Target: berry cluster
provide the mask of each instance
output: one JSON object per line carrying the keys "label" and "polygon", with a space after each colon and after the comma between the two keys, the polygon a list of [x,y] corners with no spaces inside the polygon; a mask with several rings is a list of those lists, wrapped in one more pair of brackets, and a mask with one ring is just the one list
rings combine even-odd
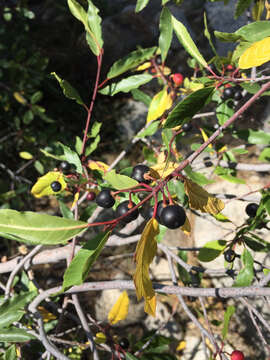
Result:
{"label": "berry cluster", "polygon": [[[163,225],[171,229],[175,229],[179,227],[183,226],[186,220],[186,215],[184,209],[180,206],[171,202],[170,204],[168,200],[166,201],[159,201],[156,208],[156,212],[155,216],[158,222]],[[139,215],[139,211],[135,203],[130,200],[125,200],[118,205],[115,212],[117,218],[122,217],[122,222],[126,224],[136,219]],[[100,207],[107,208],[111,208],[115,203],[115,199],[111,189],[105,188],[107,189],[102,189],[96,197],[96,202]],[[151,183],[151,179],[147,178],[147,175],[149,175],[150,171],[149,167],[143,164],[139,164],[134,167],[132,171],[131,177],[136,180],[140,183],[149,184]],[[154,215],[155,207],[147,204],[141,207],[140,210],[141,215],[147,220],[151,219]]]}
{"label": "berry cluster", "polygon": [[230,86],[225,88],[222,95],[222,99],[225,100],[232,99],[236,101],[240,101],[243,97],[242,92],[240,87],[236,86],[237,87],[232,87]]}

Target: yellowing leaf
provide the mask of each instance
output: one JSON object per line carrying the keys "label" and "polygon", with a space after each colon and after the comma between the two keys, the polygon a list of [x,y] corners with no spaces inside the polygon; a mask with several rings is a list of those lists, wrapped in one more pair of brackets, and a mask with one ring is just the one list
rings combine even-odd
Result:
{"label": "yellowing leaf", "polygon": [[45,323],[51,321],[49,320],[54,320],[58,318],[53,314],[46,310],[44,307],[40,306],[39,305],[38,309],[42,316],[43,320]]}
{"label": "yellowing leaf", "polygon": [[186,341],[180,341],[176,349],[176,351],[181,351],[185,349],[186,347]]}
{"label": "yellowing leaf", "polygon": [[[208,137],[204,130],[201,128],[200,129],[201,133],[204,141],[205,143],[208,139]],[[207,145],[210,147],[208,148],[212,148],[212,144]]]}
{"label": "yellowing leaf", "polygon": [[20,157],[26,160],[29,160],[33,158],[32,154],[31,154],[28,152],[22,151],[24,152],[20,152],[19,155]]}
{"label": "yellowing leaf", "polygon": [[146,62],[142,64],[137,67],[136,70],[139,71],[145,70],[152,66],[151,62]]}
{"label": "yellowing leaf", "polygon": [[171,96],[167,93],[167,88],[164,88],[164,89],[155,95],[152,100],[149,107],[147,119],[147,124],[151,121],[155,120],[162,116],[164,112],[172,106],[172,100]]}
{"label": "yellowing leaf", "polygon": [[28,102],[27,101],[19,92],[14,92],[13,95],[16,100],[20,103],[24,105]]}
{"label": "yellowing leaf", "polygon": [[159,178],[163,178],[170,174],[170,173],[178,167],[178,164],[174,162],[171,161],[167,162],[166,159],[164,152],[163,152],[161,153],[160,153],[157,160],[157,164],[153,165],[150,170],[151,175],[152,175],[151,171],[154,171],[153,176],[156,177],[154,174],[158,174]]}
{"label": "yellowing leaf", "polygon": [[129,299],[128,295],[126,291],[123,291],[116,302],[111,309],[108,315],[108,320],[112,325],[115,324],[121,320],[123,320],[127,317],[128,313],[129,305]]}
{"label": "yellowing leaf", "polygon": [[99,333],[96,333],[95,340],[94,338],[95,343],[100,344],[106,343],[107,338],[105,334],[101,332],[97,332]]}
{"label": "yellowing leaf", "polygon": [[97,161],[89,160],[88,163],[88,167],[92,170],[98,170],[103,172],[106,173],[107,169],[108,171],[109,166],[103,162],[99,161]]}
{"label": "yellowing leaf", "polygon": [[200,186],[197,184],[188,179],[186,179],[184,183],[185,191],[189,199],[189,204],[191,208],[195,209],[215,215],[217,214],[224,209],[224,203],[219,199],[215,197],[210,194]]}
{"label": "yellowing leaf", "polygon": [[136,250],[136,254],[135,258],[136,262],[136,268],[134,276],[134,282],[136,289],[136,294],[139,301],[143,296],[145,300],[144,311],[150,315],[155,316],[156,308],[156,298],[154,290],[149,275],[149,267],[156,253],[157,249],[157,245],[155,237],[159,234],[159,226],[157,220],[152,218],[147,223],[144,229],[140,240],[137,245]]}
{"label": "yellowing leaf", "polygon": [[254,43],[240,56],[239,61],[239,68],[242,69],[248,69],[250,68],[259,66],[269,61],[270,59],[270,37],[266,37],[266,38]]}
{"label": "yellowing leaf", "polygon": [[181,229],[186,235],[190,236],[191,230],[191,226],[188,218],[187,216],[184,224],[181,228]]}
{"label": "yellowing leaf", "polygon": [[[65,189],[67,185],[61,172],[57,172],[51,171],[46,174],[38,179],[38,180],[34,185],[31,190],[31,193],[37,198],[39,198],[43,196],[53,195],[58,194]],[[61,187],[60,191],[56,192],[52,190],[51,185],[52,181],[53,182],[56,181],[60,183]]]}
{"label": "yellowing leaf", "polygon": [[79,198],[79,192],[76,192],[75,196],[74,194],[74,199],[72,204],[72,208],[75,206]]}

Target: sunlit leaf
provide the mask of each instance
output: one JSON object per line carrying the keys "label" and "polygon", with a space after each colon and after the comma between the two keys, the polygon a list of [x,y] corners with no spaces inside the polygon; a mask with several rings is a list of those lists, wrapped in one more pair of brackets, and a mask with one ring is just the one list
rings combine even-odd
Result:
{"label": "sunlit leaf", "polygon": [[108,171],[109,166],[103,162],[99,161],[89,160],[88,163],[88,167],[92,170],[96,170],[101,171],[105,173],[106,173],[107,169]]}
{"label": "sunlit leaf", "polygon": [[166,156],[163,151],[162,153],[159,154],[156,164],[151,166],[152,174],[155,178],[157,176],[155,176],[157,173],[159,178],[164,178],[168,175],[174,170],[178,167],[178,164],[172,161],[166,161]]}
{"label": "sunlit leaf", "polygon": [[37,338],[33,335],[27,332],[26,330],[18,328],[14,326],[13,326],[6,329],[1,329],[0,336],[0,342],[15,342],[20,343],[25,342],[31,340],[36,340]]}
{"label": "sunlit leaf", "polygon": [[203,67],[207,67],[207,63],[198,49],[188,32],[185,26],[179,21],[174,17],[172,15],[172,21],[174,30],[178,38],[178,39],[188,53],[200,63]]}
{"label": "sunlit leaf", "polygon": [[46,323],[52,320],[54,320],[58,318],[53,314],[45,309],[43,306],[39,306],[38,309],[39,313],[40,312],[44,322]]}
{"label": "sunlit leaf", "polygon": [[135,180],[125,175],[117,174],[115,170],[110,170],[112,171],[108,172],[104,175],[104,180],[105,180],[114,188],[118,190],[119,190],[136,186],[137,184],[138,186],[138,181]]}
{"label": "sunlit leaf", "polygon": [[137,245],[135,258],[136,262],[136,268],[134,276],[134,283],[135,283],[137,299],[140,300],[143,296],[145,300],[145,304],[144,311],[150,315],[155,316],[156,306],[156,298],[154,290],[149,275],[149,267],[156,253],[157,249],[157,245],[155,237],[159,234],[159,226],[157,220],[152,218],[147,223],[144,229],[140,240]]}
{"label": "sunlit leaf", "polygon": [[229,324],[231,317],[234,313],[235,311],[235,307],[233,306],[228,306],[224,315],[224,323],[222,331],[222,335],[223,341],[226,337],[228,332]]}
{"label": "sunlit leaf", "polygon": [[224,240],[214,240],[206,243],[200,250],[198,255],[198,259],[203,262],[208,262],[213,260],[219,256],[225,248],[227,244],[228,243]]}
{"label": "sunlit leaf", "polygon": [[147,83],[153,79],[152,75],[148,74],[139,74],[141,75],[136,75],[130,76],[124,79],[117,83],[113,83],[98,91],[102,94],[107,95],[113,96],[116,94],[120,92],[129,92],[130,90],[138,88],[138,87]]}
{"label": "sunlit leaf", "polygon": [[91,0],[88,0],[87,22],[90,32],[87,32],[86,39],[88,44],[95,55],[99,55],[103,46],[102,32],[101,23],[101,17],[97,14],[99,13],[99,9],[95,6]]}
{"label": "sunlit leaf", "polygon": [[270,37],[268,37],[264,39],[253,44],[240,56],[239,61],[239,68],[242,69],[248,69],[254,67],[259,66],[269,61],[270,59]]}
{"label": "sunlit leaf", "polygon": [[166,59],[168,51],[170,47],[172,39],[173,31],[173,29],[171,15],[170,11],[165,7],[161,11],[159,28],[160,30],[159,43],[159,47],[161,51],[161,56],[163,64],[164,63]]}
{"label": "sunlit leaf", "polygon": [[24,159],[27,160],[29,160],[33,158],[33,155],[31,153],[24,151],[23,151],[19,153],[19,156]]}
{"label": "sunlit leaf", "polygon": [[[201,128],[200,127],[200,131],[202,135],[204,141],[205,143],[208,139],[208,137],[204,130]],[[213,147],[212,144],[207,145],[210,147],[208,148],[212,148]]]}
{"label": "sunlit leaf", "polygon": [[[57,171],[52,171],[39,178],[32,188],[31,193],[37,198],[39,198],[43,196],[54,195],[58,194],[64,190],[66,190],[65,189],[67,185],[64,179],[64,177],[62,173]],[[56,181],[61,184],[61,189],[57,192],[53,191],[51,187],[51,183]]]}
{"label": "sunlit leaf", "polygon": [[36,244],[44,244],[52,245],[66,243],[68,240],[82,232],[87,228],[87,223],[45,214],[41,214],[34,212],[20,212],[8,209],[0,209],[0,235],[3,237],[25,243]]}
{"label": "sunlit leaf", "polygon": [[135,11],[136,13],[139,12],[144,9],[147,5],[149,1],[150,0],[137,0]]}
{"label": "sunlit leaf", "polygon": [[181,229],[186,235],[190,236],[191,230],[191,226],[188,218],[187,216],[184,224],[181,228]]}
{"label": "sunlit leaf", "polygon": [[192,181],[188,179],[185,179],[184,183],[185,189],[185,191],[189,199],[189,204],[191,208],[212,214],[212,215],[216,215],[217,214],[224,209],[224,203],[219,199],[210,194],[204,189],[200,186]]}
{"label": "sunlit leaf", "polygon": [[181,351],[185,349],[186,347],[186,341],[180,341],[177,346],[176,349],[176,351]]}
{"label": "sunlit leaf", "polygon": [[116,302],[111,309],[108,315],[108,321],[113,325],[120,321],[120,320],[124,320],[126,318],[128,314],[129,304],[129,299],[128,295],[126,291],[123,291],[119,297]]}
{"label": "sunlit leaf", "polygon": [[149,61],[146,62],[140,65],[135,69],[138,71],[142,71],[147,69],[152,66],[152,63]]}
{"label": "sunlit leaf", "polygon": [[27,104],[27,100],[18,92],[14,92],[13,95],[16,100],[23,105]]}
{"label": "sunlit leaf", "polygon": [[134,89],[130,91],[132,95],[135,100],[143,102],[147,107],[149,107],[152,99],[151,98],[151,97],[144,92],[138,89]]}
{"label": "sunlit leaf", "polygon": [[83,103],[83,102],[77,90],[71,86],[71,84],[67,81],[62,79],[54,72],[52,72],[51,75],[53,75],[55,77],[63,91],[64,95],[68,98],[74,100],[79,104],[82,105]]}
{"label": "sunlit leaf", "polygon": [[149,107],[147,118],[147,123],[151,121],[155,120],[162,116],[163,113],[172,106],[172,100],[171,96],[167,93],[167,88],[164,88],[164,89],[155,95],[152,100]]}
{"label": "sunlit leaf", "polygon": [[99,333],[96,333],[94,340],[96,344],[102,344],[106,343],[107,339],[106,335],[102,332],[97,332]]}
{"label": "sunlit leaf", "polygon": [[253,258],[250,252],[246,249],[245,248],[241,256],[241,260],[243,264],[243,266],[236,278],[234,283],[233,286],[238,287],[243,287],[250,286],[252,283],[254,276],[254,272],[253,265],[254,263]]}

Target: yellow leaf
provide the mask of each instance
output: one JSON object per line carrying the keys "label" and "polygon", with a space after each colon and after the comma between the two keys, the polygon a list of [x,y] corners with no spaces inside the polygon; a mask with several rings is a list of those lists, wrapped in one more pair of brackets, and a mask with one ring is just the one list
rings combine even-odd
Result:
{"label": "yellow leaf", "polygon": [[107,169],[108,171],[109,166],[103,162],[99,161],[97,161],[89,160],[88,163],[88,167],[92,170],[98,170],[103,172],[106,173]]}
{"label": "yellow leaf", "polygon": [[29,160],[33,158],[32,154],[31,154],[28,152],[22,151],[24,152],[20,152],[19,155],[19,156],[24,159]]}
{"label": "yellow leaf", "polygon": [[269,20],[270,18],[270,5],[267,0],[265,0],[265,7],[267,12],[266,15],[266,20]]}
{"label": "yellow leaf", "polygon": [[145,70],[152,66],[151,62],[146,62],[142,64],[137,67],[136,70],[139,71]]}
{"label": "yellow leaf", "polygon": [[[204,141],[205,143],[208,139],[208,137],[204,130],[201,128],[200,129],[201,133]],[[208,148],[212,148],[212,144],[207,145],[210,147]]]}
{"label": "yellow leaf", "polygon": [[151,166],[150,172],[151,174],[151,170],[155,172],[154,173],[158,174],[159,178],[164,178],[168,175],[174,170],[178,167],[178,164],[174,162],[170,161],[166,161],[166,157],[163,151],[162,153],[160,153],[157,160],[157,164]]}
{"label": "yellow leaf", "polygon": [[128,295],[126,291],[123,291],[116,302],[111,309],[108,315],[108,320],[112,325],[115,324],[121,320],[123,320],[127,317],[128,313],[129,305],[129,299]]}
{"label": "yellow leaf", "polygon": [[188,218],[187,216],[184,224],[181,228],[181,229],[186,235],[190,236],[191,230],[191,226]]}
{"label": "yellow leaf", "polygon": [[152,100],[149,107],[147,118],[147,124],[151,121],[155,120],[162,116],[164,112],[172,106],[172,100],[171,96],[167,93],[167,88],[164,88],[164,89],[155,95]]}
{"label": "yellow leaf", "polygon": [[217,214],[224,209],[224,203],[219,199],[215,197],[210,194],[200,186],[197,184],[188,179],[186,179],[184,183],[185,191],[189,199],[189,204],[191,208],[195,209],[215,215]]}
{"label": "yellow leaf", "polygon": [[145,300],[144,311],[150,315],[155,316],[156,308],[156,298],[154,290],[149,275],[149,267],[156,253],[157,249],[157,245],[155,237],[159,234],[159,226],[157,220],[152,218],[147,223],[144,229],[140,240],[137,245],[136,250],[136,254],[135,258],[136,262],[136,268],[134,276],[134,282],[136,289],[136,294],[139,301],[143,296]]}
{"label": "yellow leaf", "polygon": [[195,91],[199,90],[200,89],[204,88],[204,85],[201,83],[195,82],[191,81],[193,82],[190,82],[189,86],[190,90]]}
{"label": "yellow leaf", "polygon": [[58,318],[53,314],[46,310],[44,307],[40,306],[39,305],[38,309],[42,316],[43,320],[45,323],[51,321],[49,320],[54,320]]}
{"label": "yellow leaf", "polygon": [[180,341],[176,349],[176,351],[181,351],[185,349],[186,347],[186,341]]}
{"label": "yellow leaf", "polygon": [[72,208],[75,206],[79,198],[79,192],[76,192],[75,196],[74,194],[74,199],[72,204]]}
{"label": "yellow leaf", "polygon": [[106,343],[107,338],[105,334],[101,332],[97,332],[99,333],[96,333],[95,340],[94,338],[95,343],[100,344]]}
{"label": "yellow leaf", "polygon": [[254,43],[240,56],[239,61],[239,68],[242,69],[248,69],[250,68],[259,66],[269,61],[270,59],[270,37],[269,37],[264,38],[264,39]]}
{"label": "yellow leaf", "polygon": [[19,92],[14,92],[13,95],[16,100],[20,103],[24,105],[28,102],[27,101]]}
{"label": "yellow leaf", "polygon": [[[51,171],[46,174],[38,179],[38,180],[34,185],[31,190],[31,193],[37,198],[39,198],[43,196],[52,195],[58,194],[65,189],[67,185],[61,172],[57,172]],[[53,182],[56,181],[60,183],[61,187],[60,191],[56,192],[52,190],[51,185],[52,181]]]}

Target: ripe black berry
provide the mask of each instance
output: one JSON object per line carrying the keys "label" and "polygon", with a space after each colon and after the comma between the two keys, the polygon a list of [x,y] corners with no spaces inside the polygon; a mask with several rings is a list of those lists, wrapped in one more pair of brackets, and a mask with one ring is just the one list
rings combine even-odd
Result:
{"label": "ripe black berry", "polygon": [[139,210],[140,213],[142,217],[146,220],[150,220],[153,216],[154,211],[154,207],[153,206],[149,206],[147,203],[144,207],[143,205]]}
{"label": "ripe black berry", "polygon": [[[124,215],[135,206],[135,203],[131,202],[128,200],[126,200],[119,204],[117,208],[116,209],[116,216],[119,217]],[[138,217],[139,213],[138,209],[135,209],[135,210],[123,218],[122,220],[124,223],[128,223],[134,220]]]}
{"label": "ripe black berry", "polygon": [[96,196],[95,192],[91,191],[87,194],[87,199],[88,201],[92,201],[95,200]]}
{"label": "ripe black berry", "polygon": [[149,184],[151,183],[151,180],[146,180],[144,177],[145,174],[149,172],[149,167],[143,164],[139,164],[134,167],[132,171],[131,177],[136,180],[140,183],[144,183]]}
{"label": "ripe black berry", "polygon": [[121,338],[119,342],[119,345],[124,349],[128,349],[129,347],[129,340],[126,338]]}
{"label": "ripe black berry", "polygon": [[229,88],[225,88],[223,92],[222,97],[224,100],[228,99],[233,98],[234,94],[234,89],[231,87],[227,87]]}
{"label": "ripe black berry", "polygon": [[162,200],[158,202],[157,206],[156,219],[159,223],[163,225],[161,219],[161,213],[165,207],[169,204],[169,200],[166,200],[166,204],[163,203],[163,200]]}
{"label": "ripe black berry", "polygon": [[61,190],[62,186],[60,182],[56,181],[55,181],[53,182],[52,182],[50,186],[51,186],[51,189],[55,192],[59,192]]}
{"label": "ripe black berry", "polygon": [[259,206],[259,205],[255,203],[251,203],[247,205],[245,209],[246,212],[249,217],[255,217],[257,212],[257,210]]}
{"label": "ripe black berry", "polygon": [[71,164],[66,161],[62,161],[59,166],[59,167],[64,173],[68,173],[71,169]]}
{"label": "ripe black berry", "polygon": [[204,164],[206,167],[210,167],[214,165],[213,164],[211,161],[209,156],[205,157],[203,159]]}
{"label": "ripe black berry", "polygon": [[182,125],[182,130],[186,132],[190,131],[192,128],[192,124],[190,123],[186,123]]}
{"label": "ripe black berry", "polygon": [[115,201],[115,200],[111,194],[111,190],[109,189],[102,189],[98,195],[97,194],[96,201],[97,205],[104,208],[110,208],[114,205]]}
{"label": "ripe black berry", "polygon": [[239,90],[237,90],[234,94],[234,100],[239,101],[243,98],[242,92]]}
{"label": "ripe black berry", "polygon": [[175,229],[185,224],[186,216],[184,209],[181,206],[177,205],[169,205],[163,209],[161,213],[160,219],[162,224],[171,229]]}
{"label": "ripe black berry", "polygon": [[233,262],[236,256],[236,255],[234,251],[235,250],[229,249],[225,251],[224,254],[224,258],[226,261],[230,263]]}

